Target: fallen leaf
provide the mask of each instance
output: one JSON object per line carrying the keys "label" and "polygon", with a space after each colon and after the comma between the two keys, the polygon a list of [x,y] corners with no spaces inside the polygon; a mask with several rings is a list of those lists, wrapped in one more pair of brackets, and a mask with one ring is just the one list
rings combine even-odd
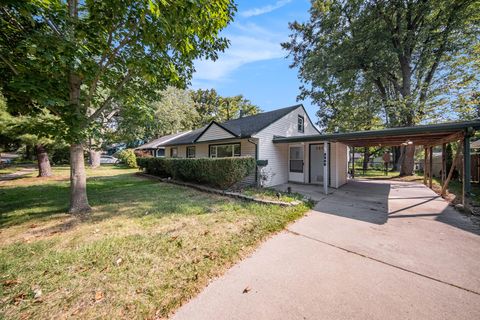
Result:
{"label": "fallen leaf", "polygon": [[104,297],[104,293],[101,291],[96,291],[95,294],[95,300],[96,302],[101,301]]}
{"label": "fallen leaf", "polygon": [[251,288],[248,286],[246,287],[245,287],[242,293],[244,294],[249,292],[250,290],[251,292]]}
{"label": "fallen leaf", "polygon": [[21,281],[17,279],[13,279],[11,280],[5,280],[3,283],[3,285],[9,287],[7,286],[11,286],[16,285],[21,283]]}
{"label": "fallen leaf", "polygon": [[16,306],[17,305],[22,301],[25,300],[26,296],[26,294],[25,293],[21,293],[19,294],[13,298],[13,302]]}

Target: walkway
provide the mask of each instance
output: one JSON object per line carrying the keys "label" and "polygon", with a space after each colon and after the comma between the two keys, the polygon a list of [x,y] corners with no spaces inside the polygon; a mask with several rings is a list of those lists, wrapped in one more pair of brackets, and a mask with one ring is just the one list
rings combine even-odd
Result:
{"label": "walkway", "polygon": [[212,282],[202,293],[178,310],[173,319],[480,319],[480,228],[467,217],[462,216],[429,189],[420,184],[390,181],[352,182],[320,201],[315,208],[285,231],[269,239],[250,257],[237,264],[222,277]]}

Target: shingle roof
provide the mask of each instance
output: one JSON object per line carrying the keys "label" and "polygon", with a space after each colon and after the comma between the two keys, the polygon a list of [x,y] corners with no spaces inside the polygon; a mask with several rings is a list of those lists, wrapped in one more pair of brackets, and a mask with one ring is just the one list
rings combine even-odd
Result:
{"label": "shingle roof", "polygon": [[155,149],[160,147],[164,144],[170,141],[175,138],[180,137],[186,134],[190,131],[185,131],[187,132],[182,132],[169,135],[163,136],[157,139],[151,141],[136,148],[135,147],[136,150],[149,149]]}
{"label": "shingle roof", "polygon": [[[278,120],[292,111],[303,106],[300,104],[297,105],[249,116],[244,117],[220,123],[213,122],[236,136],[236,138],[247,138],[257,133],[269,125]],[[192,131],[182,136],[169,141],[164,146],[188,144],[193,144],[200,136],[212,123],[207,126]]]}

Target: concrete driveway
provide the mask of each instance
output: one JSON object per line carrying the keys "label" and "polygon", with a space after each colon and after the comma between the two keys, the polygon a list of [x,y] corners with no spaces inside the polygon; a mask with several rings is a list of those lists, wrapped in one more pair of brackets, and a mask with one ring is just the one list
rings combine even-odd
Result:
{"label": "concrete driveway", "polygon": [[420,184],[391,181],[352,181],[319,202],[315,208],[285,231],[266,241],[255,253],[232,268],[222,277],[213,281],[205,290],[177,311],[173,319],[480,319],[480,228],[467,217],[461,215],[429,189]]}

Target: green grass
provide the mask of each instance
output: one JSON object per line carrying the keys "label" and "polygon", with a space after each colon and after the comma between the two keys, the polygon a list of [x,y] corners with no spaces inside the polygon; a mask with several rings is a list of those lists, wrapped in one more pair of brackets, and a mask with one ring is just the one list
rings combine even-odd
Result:
{"label": "green grass", "polygon": [[[186,188],[140,178],[134,175],[135,170],[110,167],[88,171],[88,195],[94,211],[89,219],[80,221],[66,214],[68,195],[68,166],[54,169],[56,177],[47,179],[26,178],[8,182],[0,186],[0,309],[0,318],[132,318],[165,317],[207,285],[210,279],[221,274],[229,267],[254,249],[260,242],[273,233],[283,229],[288,223],[302,216],[309,209],[303,205],[286,208],[256,204],[213,195]],[[42,291],[41,296],[36,298],[34,292]]]}
{"label": "green grass", "polygon": [[6,166],[8,167],[0,168],[0,176],[3,175],[9,174],[13,173],[22,169],[23,168],[18,168],[15,166]]}
{"label": "green grass", "polygon": [[293,193],[293,192],[289,194],[284,192],[280,192],[277,190],[269,188],[246,188],[241,192],[248,196],[267,200],[280,201],[290,203],[296,201],[304,201],[304,196],[298,193]]}
{"label": "green grass", "polygon": [[[455,203],[461,203],[462,192],[463,188],[462,182],[457,180],[451,180],[448,185],[449,200]],[[470,199],[472,200],[474,205],[480,206],[480,185],[477,183],[472,183],[472,195]],[[441,178],[433,177],[432,182],[434,191],[440,194],[442,185],[441,182]],[[423,183],[423,174],[419,172],[416,176],[418,181]]]}
{"label": "green grass", "polygon": [[393,171],[388,171],[388,173],[386,176],[384,170],[380,170],[372,169],[366,170],[365,174],[363,174],[363,171],[361,167],[355,167],[355,177],[364,177],[382,179],[395,177],[399,175],[399,172]]}

